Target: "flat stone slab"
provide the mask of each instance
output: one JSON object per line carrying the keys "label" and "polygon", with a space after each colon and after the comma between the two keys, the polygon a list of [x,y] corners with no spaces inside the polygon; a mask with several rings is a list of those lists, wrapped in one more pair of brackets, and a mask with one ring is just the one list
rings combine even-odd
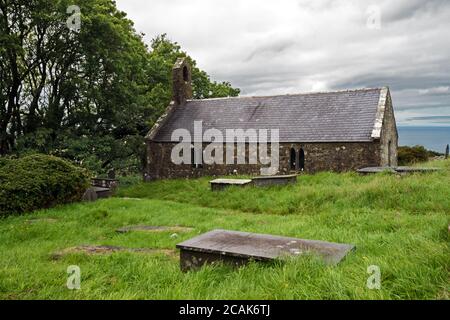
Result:
{"label": "flat stone slab", "polygon": [[416,173],[427,172],[436,172],[442,170],[441,168],[436,168],[414,167],[401,166],[395,168],[396,172],[403,173],[411,173],[418,172]]}
{"label": "flat stone slab", "polygon": [[357,170],[358,173],[369,174],[385,172],[395,173],[396,172],[394,168],[390,167],[369,167],[365,168],[362,168]]}
{"label": "flat stone slab", "polygon": [[265,186],[280,185],[284,185],[293,184],[297,183],[297,175],[293,174],[294,175],[287,175],[265,176],[261,176],[255,177],[252,179],[253,185],[258,186]]}
{"label": "flat stone slab", "polygon": [[100,198],[107,198],[111,196],[112,195],[112,191],[108,188],[93,186],[92,186],[86,190],[82,197],[83,202],[84,201],[93,202]]}
{"label": "flat stone slab", "polygon": [[119,181],[115,179],[105,178],[92,178],[91,181],[92,186],[99,187],[107,188],[110,189],[114,189],[118,187]]}
{"label": "flat stone slab", "polygon": [[47,223],[54,223],[58,221],[57,219],[51,218],[33,218],[25,221],[30,224],[34,224],[42,222]]}
{"label": "flat stone slab", "polygon": [[201,235],[181,243],[175,246],[180,249],[180,264],[181,270],[185,271],[198,268],[205,264],[210,264],[219,261],[233,265],[238,266],[245,264],[252,260],[257,261],[270,261],[298,256],[311,253],[318,254],[326,264],[336,265],[356,246],[349,244],[343,244],[314,240],[309,240],[279,236],[232,231],[218,229]]}
{"label": "flat stone slab", "polygon": [[212,191],[221,190],[222,190],[227,187],[232,186],[244,186],[248,185],[252,183],[252,180],[248,179],[217,179],[210,181]]}
{"label": "flat stone slab", "polygon": [[118,199],[125,200],[136,201],[140,201],[144,200],[141,198],[137,198],[125,197],[121,197]]}
{"label": "flat stone slab", "polygon": [[195,229],[192,229],[194,228],[179,226],[151,226],[139,225],[137,226],[128,226],[117,229],[116,231],[120,233],[125,233],[134,231],[149,232],[164,232],[168,231],[173,232],[189,232]]}
{"label": "flat stone slab", "polygon": [[175,250],[167,249],[140,248],[130,248],[115,246],[106,246],[98,245],[100,246],[92,245],[80,245],[82,246],[70,247],[58,252],[52,254],[52,259],[57,259],[61,258],[66,255],[76,253],[82,253],[92,255],[111,254],[117,252],[131,252],[135,253],[158,254],[164,254],[169,256],[173,256],[176,254]]}
{"label": "flat stone slab", "polygon": [[398,167],[370,167],[359,169],[357,171],[358,173],[367,174],[379,173],[383,172],[398,173],[419,173],[434,172],[442,170],[443,169],[437,168],[431,168],[400,166]]}
{"label": "flat stone slab", "polygon": [[98,198],[107,198],[111,196],[112,194],[111,190],[109,188],[99,187],[94,186],[94,187],[91,188],[96,192]]}
{"label": "flat stone slab", "polygon": [[89,187],[85,192],[82,197],[82,201],[91,202],[97,201],[98,197],[96,190],[95,191],[94,187]]}

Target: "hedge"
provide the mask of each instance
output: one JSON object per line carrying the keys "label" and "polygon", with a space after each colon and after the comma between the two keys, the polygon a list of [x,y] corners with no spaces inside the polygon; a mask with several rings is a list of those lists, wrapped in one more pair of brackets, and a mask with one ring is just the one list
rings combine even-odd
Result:
{"label": "hedge", "polygon": [[429,160],[430,157],[438,156],[442,154],[436,152],[425,149],[425,147],[418,145],[412,147],[408,146],[402,146],[398,147],[398,161],[399,165],[406,165],[413,164],[421,162],[425,162]]}
{"label": "hedge", "polygon": [[22,213],[80,200],[83,194],[89,185],[89,176],[85,169],[80,168],[65,160],[52,156],[36,154],[13,160],[4,161],[0,167],[0,216]]}

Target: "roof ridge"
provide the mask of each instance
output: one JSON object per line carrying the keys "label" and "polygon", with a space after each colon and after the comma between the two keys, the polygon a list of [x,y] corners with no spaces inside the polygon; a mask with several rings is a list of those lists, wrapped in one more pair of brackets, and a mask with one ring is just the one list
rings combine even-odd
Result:
{"label": "roof ridge", "polygon": [[266,98],[280,97],[291,96],[311,95],[322,94],[334,93],[357,92],[365,91],[382,90],[388,87],[385,86],[381,87],[368,88],[346,89],[341,90],[321,91],[311,92],[297,93],[279,94],[275,95],[259,96],[248,96],[226,97],[213,98],[197,99],[191,99],[187,100],[187,102],[194,101],[212,101],[216,100],[239,99],[243,99]]}

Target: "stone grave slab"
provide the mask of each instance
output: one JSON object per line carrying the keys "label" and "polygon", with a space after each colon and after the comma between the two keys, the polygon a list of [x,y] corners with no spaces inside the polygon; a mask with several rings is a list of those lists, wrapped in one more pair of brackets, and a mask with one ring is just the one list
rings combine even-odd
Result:
{"label": "stone grave slab", "polygon": [[58,221],[57,219],[53,218],[33,218],[25,221],[29,224],[34,224],[42,222],[47,223],[54,223]]}
{"label": "stone grave slab", "polygon": [[82,200],[88,202],[93,202],[97,200],[98,198],[98,196],[96,190],[95,191],[94,187],[89,187],[85,192],[82,197]]}
{"label": "stone grave slab", "polygon": [[141,201],[144,199],[140,198],[124,197],[120,197],[121,200],[125,200],[136,201]]}
{"label": "stone grave slab", "polygon": [[385,172],[394,173],[396,172],[394,168],[390,167],[365,167],[367,168],[362,168],[357,170],[358,173],[365,174],[372,174]]}
{"label": "stone grave slab", "polygon": [[164,254],[170,256],[174,256],[176,251],[169,249],[165,249],[143,248],[129,248],[116,246],[102,245],[81,245],[79,246],[67,248],[52,254],[51,258],[55,260],[59,259],[69,254],[77,253],[81,253],[89,255],[93,255],[110,254],[117,252],[130,252],[134,253],[157,254]]}
{"label": "stone grave slab", "polygon": [[236,266],[245,264],[252,260],[264,262],[300,256],[304,254],[317,254],[326,263],[332,265],[338,264],[350,251],[354,250],[355,246],[350,244],[343,244],[314,240],[308,240],[288,237],[232,231],[217,229],[178,244],[176,247],[180,249],[180,266],[182,271],[186,271],[198,268],[205,264],[211,264],[219,261]]}
{"label": "stone grave slab", "polygon": [[440,168],[436,168],[414,167],[401,166],[395,168],[396,172],[403,173],[419,173],[436,172],[441,170]]}
{"label": "stone grave slab", "polygon": [[359,169],[357,171],[358,173],[365,174],[371,174],[384,172],[397,173],[403,174],[412,173],[421,173],[434,172],[442,170],[443,169],[437,168],[432,168],[416,167],[401,166],[397,167],[370,167]]}
{"label": "stone grave slab", "polygon": [[112,190],[117,188],[119,181],[115,179],[107,178],[92,178],[91,181],[92,186],[97,187],[107,188]]}
{"label": "stone grave slab", "polygon": [[236,186],[243,187],[248,185],[252,183],[252,180],[248,179],[217,179],[210,181],[210,183],[212,191],[219,191],[231,186]]}
{"label": "stone grave slab", "polygon": [[287,175],[265,176],[261,176],[255,177],[252,179],[253,185],[258,186],[263,186],[284,185],[293,184],[297,183],[297,175],[293,174],[291,175]]}
{"label": "stone grave slab", "polygon": [[91,188],[96,192],[97,196],[98,199],[103,198],[107,198],[111,196],[112,194],[111,190],[109,188],[99,187],[95,187],[95,186]]}
{"label": "stone grave slab", "polygon": [[164,232],[168,231],[173,232],[189,232],[193,230],[193,228],[180,226],[154,226],[139,225],[135,226],[128,226],[117,229],[116,231],[120,233],[125,233],[134,231],[151,232]]}

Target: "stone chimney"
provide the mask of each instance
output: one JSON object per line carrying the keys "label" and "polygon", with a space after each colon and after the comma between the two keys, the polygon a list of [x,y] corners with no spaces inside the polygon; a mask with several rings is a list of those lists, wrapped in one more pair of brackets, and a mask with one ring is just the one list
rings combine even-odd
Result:
{"label": "stone chimney", "polygon": [[173,92],[173,101],[178,105],[183,105],[188,99],[192,99],[191,72],[191,68],[186,58],[178,58],[174,65],[172,70]]}

